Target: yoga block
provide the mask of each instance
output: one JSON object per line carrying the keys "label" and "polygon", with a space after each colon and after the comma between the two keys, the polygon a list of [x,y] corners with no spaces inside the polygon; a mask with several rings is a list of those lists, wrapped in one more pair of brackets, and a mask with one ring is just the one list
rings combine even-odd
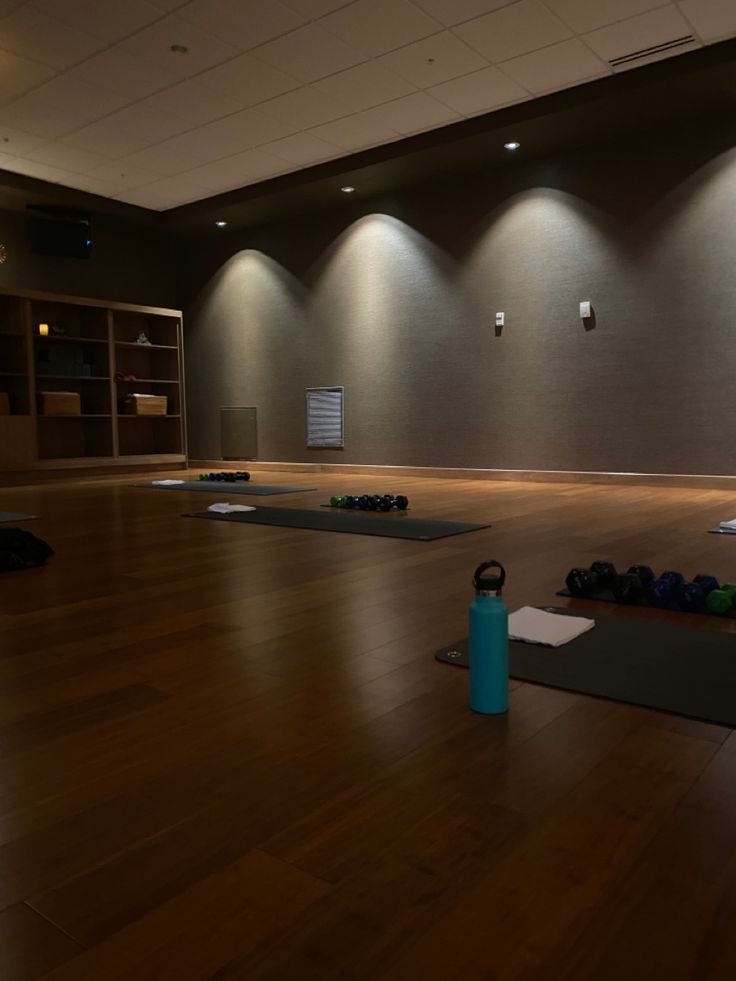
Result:
{"label": "yoga block", "polygon": [[10,409],[9,398],[8,394],[4,392],[0,392],[0,415],[10,415]]}
{"label": "yoga block", "polygon": [[135,394],[127,397],[124,403],[124,412],[127,414],[143,416],[165,416],[167,413],[167,397],[156,395],[136,395]]}
{"label": "yoga block", "polygon": [[81,398],[79,393],[73,392],[38,392],[38,413],[44,415],[81,415]]}

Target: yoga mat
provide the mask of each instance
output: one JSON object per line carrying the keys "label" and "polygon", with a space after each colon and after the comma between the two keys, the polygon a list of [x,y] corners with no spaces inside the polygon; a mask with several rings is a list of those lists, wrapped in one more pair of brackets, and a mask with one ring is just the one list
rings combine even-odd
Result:
{"label": "yoga mat", "polygon": [[420,519],[404,517],[401,513],[389,514],[332,509],[328,512],[323,510],[259,507],[255,511],[226,514],[206,511],[185,516],[245,524],[270,525],[323,531],[340,532],[424,541],[433,540],[487,528],[491,525]]}
{"label": "yoga mat", "polygon": [[175,490],[202,491],[225,496],[234,494],[245,495],[273,495],[311,491],[317,489],[312,487],[299,487],[284,485],[262,485],[245,482],[230,483],[226,482],[198,481],[186,481],[182,484],[170,485],[155,485],[151,483],[137,483],[132,486],[162,490]]}
{"label": "yoga mat", "polygon": [[719,527],[715,527],[708,530],[708,533],[728,535],[732,535],[736,534],[736,529],[725,528]]}
{"label": "yoga mat", "polygon": [[[596,589],[590,595],[583,597],[573,597],[579,599],[600,602],[616,603],[617,607],[623,605],[617,603],[611,589]],[[676,602],[671,601],[666,608],[668,611],[680,613],[687,612],[692,612],[701,615],[716,616],[706,608],[701,610],[693,611],[683,611],[677,606]],[[647,602],[645,598],[642,598],[631,604],[622,604],[626,605],[651,609],[656,608]],[[556,592],[557,596],[572,598],[572,594],[566,587]],[[727,618],[736,618],[736,607],[733,607],[724,614],[718,615]]]}
{"label": "yoga mat", "polygon": [[0,522],[11,522],[29,520],[36,518],[36,516],[22,513],[4,512],[0,512]]}
{"label": "yoga mat", "polygon": [[[698,629],[678,624],[596,614],[594,628],[562,647],[552,648],[516,642],[509,643],[509,674],[516,679],[660,710],[731,727],[736,726],[736,638],[732,633]],[[463,641],[436,652],[436,660],[467,667],[467,641]],[[573,615],[570,609],[545,608],[552,612]]]}

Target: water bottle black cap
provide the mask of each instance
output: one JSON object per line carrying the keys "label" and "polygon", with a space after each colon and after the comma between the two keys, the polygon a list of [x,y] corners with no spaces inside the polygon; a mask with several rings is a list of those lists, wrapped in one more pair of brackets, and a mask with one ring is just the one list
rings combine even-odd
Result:
{"label": "water bottle black cap", "polygon": [[[500,592],[505,582],[506,574],[504,567],[496,560],[490,560],[481,564],[475,571],[473,578],[473,584],[477,592]],[[489,572],[490,569],[498,571]]]}

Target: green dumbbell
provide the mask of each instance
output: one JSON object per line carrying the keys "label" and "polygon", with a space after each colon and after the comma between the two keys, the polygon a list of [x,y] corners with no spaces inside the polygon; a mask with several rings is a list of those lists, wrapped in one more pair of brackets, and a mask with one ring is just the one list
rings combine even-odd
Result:
{"label": "green dumbbell", "polygon": [[720,589],[712,590],[706,598],[706,607],[712,613],[719,615],[724,615],[732,608],[734,600],[736,596],[736,585],[732,584],[725,584]]}
{"label": "green dumbbell", "polygon": [[330,506],[334,508],[338,507],[339,505],[339,497],[335,496],[332,496],[329,501]]}

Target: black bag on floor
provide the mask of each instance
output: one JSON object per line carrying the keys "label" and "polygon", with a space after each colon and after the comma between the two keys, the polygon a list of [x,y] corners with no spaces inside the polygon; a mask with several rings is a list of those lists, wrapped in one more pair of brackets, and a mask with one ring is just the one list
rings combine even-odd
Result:
{"label": "black bag on floor", "polygon": [[44,565],[49,557],[54,556],[54,550],[43,540],[20,528],[1,528],[0,533],[0,571],[11,571]]}

